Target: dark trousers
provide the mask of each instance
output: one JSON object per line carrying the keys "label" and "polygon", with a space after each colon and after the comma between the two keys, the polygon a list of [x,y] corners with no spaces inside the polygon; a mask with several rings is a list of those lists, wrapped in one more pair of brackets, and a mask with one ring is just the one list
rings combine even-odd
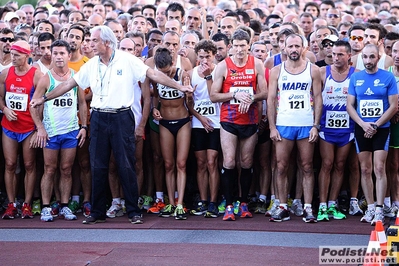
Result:
{"label": "dark trousers", "polygon": [[133,113],[130,109],[117,113],[105,113],[93,111],[91,115],[91,119],[90,123],[91,133],[90,148],[89,146],[92,177],[92,204],[91,215],[96,218],[106,218],[106,194],[105,190],[108,180],[109,165],[111,150],[113,151],[122,188],[124,192],[126,210],[129,218],[141,214],[138,204],[138,187],[135,169],[135,122]]}

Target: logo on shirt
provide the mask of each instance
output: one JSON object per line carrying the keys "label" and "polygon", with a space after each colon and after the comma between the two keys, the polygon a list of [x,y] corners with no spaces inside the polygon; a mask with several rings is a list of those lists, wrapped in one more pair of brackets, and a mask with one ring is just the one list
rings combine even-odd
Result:
{"label": "logo on shirt", "polygon": [[333,91],[333,86],[330,86],[326,88],[326,93],[331,94]]}
{"label": "logo on shirt", "polygon": [[374,85],[375,87],[380,86],[384,86],[384,83],[380,83],[380,81],[381,80],[378,79],[374,80]]}
{"label": "logo on shirt", "polygon": [[237,74],[237,70],[233,69],[229,69],[230,72],[230,76],[236,76]]}
{"label": "logo on shirt", "polygon": [[339,88],[335,88],[334,91],[335,92],[340,92],[341,90],[341,88],[337,87]]}
{"label": "logo on shirt", "polygon": [[356,83],[355,87],[356,86],[362,86],[364,84],[364,80],[357,80]]}
{"label": "logo on shirt", "polygon": [[282,79],[284,81],[288,80],[287,79],[287,76],[283,76]]}
{"label": "logo on shirt", "polygon": [[374,93],[369,87],[364,93],[365,95],[369,95],[369,96],[374,94]]}
{"label": "logo on shirt", "polygon": [[117,71],[117,75],[122,75],[122,69],[118,70]]}
{"label": "logo on shirt", "polygon": [[245,74],[254,74],[254,70],[252,69],[246,69],[245,72]]}
{"label": "logo on shirt", "polygon": [[348,94],[348,87],[344,87],[342,93],[344,94]]}

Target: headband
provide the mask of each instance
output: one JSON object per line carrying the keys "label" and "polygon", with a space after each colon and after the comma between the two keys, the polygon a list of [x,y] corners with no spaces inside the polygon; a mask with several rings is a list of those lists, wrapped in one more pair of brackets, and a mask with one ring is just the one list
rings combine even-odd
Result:
{"label": "headband", "polygon": [[20,46],[14,44],[11,46],[11,50],[15,50],[16,51],[24,54],[28,54],[28,56],[31,52],[30,49],[26,49]]}

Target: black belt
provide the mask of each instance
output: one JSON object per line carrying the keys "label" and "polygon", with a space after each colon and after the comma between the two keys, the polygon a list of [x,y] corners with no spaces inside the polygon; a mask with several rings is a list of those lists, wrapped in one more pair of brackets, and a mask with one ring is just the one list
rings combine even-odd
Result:
{"label": "black belt", "polygon": [[95,111],[103,113],[117,113],[125,111],[130,110],[130,107],[125,107],[121,108],[91,108]]}

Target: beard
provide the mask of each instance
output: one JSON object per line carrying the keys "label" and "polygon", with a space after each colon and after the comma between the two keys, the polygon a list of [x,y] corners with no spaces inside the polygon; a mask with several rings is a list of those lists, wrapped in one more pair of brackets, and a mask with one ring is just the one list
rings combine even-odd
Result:
{"label": "beard", "polygon": [[290,60],[294,61],[298,61],[300,58],[300,57],[299,53],[293,52],[294,53],[290,53],[288,56]]}

